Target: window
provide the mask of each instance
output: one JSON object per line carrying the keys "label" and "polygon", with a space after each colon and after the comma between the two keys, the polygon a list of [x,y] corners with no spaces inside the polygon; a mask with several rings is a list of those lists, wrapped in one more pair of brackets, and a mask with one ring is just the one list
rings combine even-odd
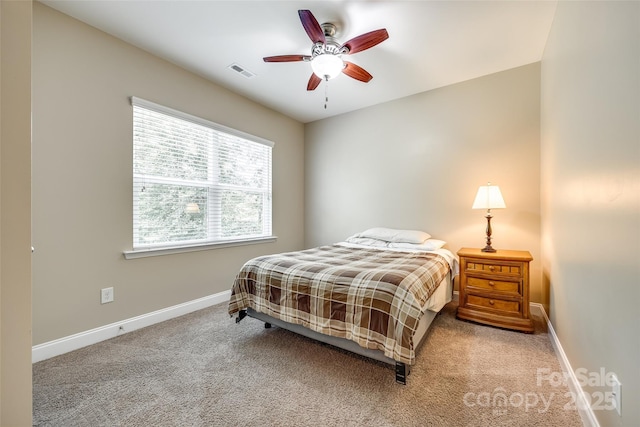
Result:
{"label": "window", "polygon": [[136,97],[132,97],[133,115],[133,251],[229,243],[271,237],[271,159],[273,143]]}

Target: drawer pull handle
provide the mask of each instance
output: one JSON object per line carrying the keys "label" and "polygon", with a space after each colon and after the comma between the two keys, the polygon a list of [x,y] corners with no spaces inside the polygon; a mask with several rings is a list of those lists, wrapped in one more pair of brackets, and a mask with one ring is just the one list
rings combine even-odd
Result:
{"label": "drawer pull handle", "polygon": [[492,305],[494,305],[494,300],[489,300],[489,304]]}
{"label": "drawer pull handle", "polygon": [[495,286],[495,283],[491,281],[488,282],[489,286]]}
{"label": "drawer pull handle", "polygon": [[493,272],[495,270],[495,266],[489,266],[489,270]]}

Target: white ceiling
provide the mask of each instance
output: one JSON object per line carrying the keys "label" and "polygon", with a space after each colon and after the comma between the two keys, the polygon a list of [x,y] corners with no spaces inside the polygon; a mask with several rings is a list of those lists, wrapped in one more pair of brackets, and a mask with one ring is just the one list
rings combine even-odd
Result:
{"label": "white ceiling", "polygon": [[[191,71],[244,96],[305,123],[538,61],[542,55],[556,7],[556,1],[327,1],[188,1],[40,0],[45,4]],[[328,82],[329,105],[324,110],[325,81],[314,92],[307,92],[306,85],[311,73],[310,63],[264,63],[262,57],[283,54],[310,54],[311,43],[299,20],[297,9],[310,9],[319,22],[337,23],[341,30],[338,39],[342,43],[360,34],[381,28],[387,28],[389,39],[371,49],[351,55],[348,59],[366,69],[374,77],[368,84],[341,75]],[[255,77],[248,79],[227,68],[235,63],[254,73]]]}

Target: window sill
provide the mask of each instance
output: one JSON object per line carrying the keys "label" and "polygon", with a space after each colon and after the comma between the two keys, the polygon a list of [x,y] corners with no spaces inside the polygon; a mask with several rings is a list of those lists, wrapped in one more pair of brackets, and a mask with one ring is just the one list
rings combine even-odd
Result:
{"label": "window sill", "polygon": [[223,241],[225,242],[199,244],[180,246],[172,246],[157,248],[137,249],[123,252],[125,259],[134,259],[148,257],[167,255],[199,251],[218,249],[229,247],[267,243],[271,243],[277,241],[277,236],[268,236],[270,237],[255,238],[243,240]]}

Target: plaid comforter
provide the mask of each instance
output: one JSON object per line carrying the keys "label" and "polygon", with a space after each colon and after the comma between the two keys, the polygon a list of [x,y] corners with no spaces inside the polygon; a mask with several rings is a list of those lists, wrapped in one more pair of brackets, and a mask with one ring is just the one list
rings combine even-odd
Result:
{"label": "plaid comforter", "polygon": [[300,251],[259,257],[249,261],[242,268],[235,279],[228,310],[231,315],[247,307],[290,323],[299,324],[317,332],[354,341],[364,348],[381,350],[388,357],[400,362],[413,364],[415,357],[413,337],[425,303],[451,268],[445,258],[435,253],[413,253],[332,245]]}

